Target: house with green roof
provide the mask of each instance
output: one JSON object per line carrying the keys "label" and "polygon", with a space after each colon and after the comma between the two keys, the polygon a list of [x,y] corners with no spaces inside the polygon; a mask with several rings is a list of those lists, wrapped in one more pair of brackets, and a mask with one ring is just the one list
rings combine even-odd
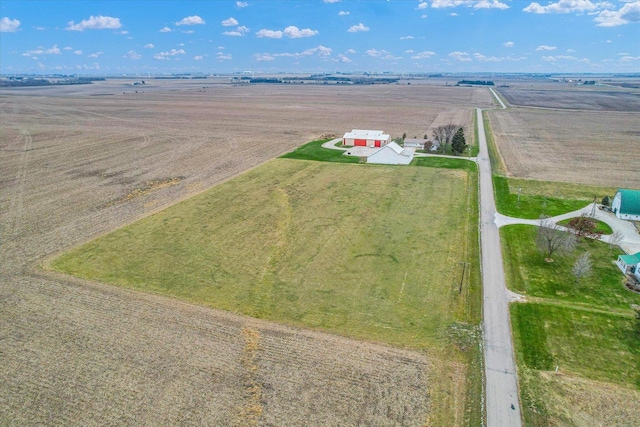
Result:
{"label": "house with green roof", "polygon": [[640,282],[640,252],[630,255],[619,255],[616,263],[623,273],[624,274],[633,274]]}
{"label": "house with green roof", "polygon": [[611,210],[618,218],[626,220],[636,221],[640,221],[640,190],[622,189],[618,189],[611,204]]}

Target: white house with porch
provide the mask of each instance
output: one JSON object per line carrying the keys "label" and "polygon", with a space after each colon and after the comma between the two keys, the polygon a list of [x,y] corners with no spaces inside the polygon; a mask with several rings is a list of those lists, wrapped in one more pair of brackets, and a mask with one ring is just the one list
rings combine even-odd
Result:
{"label": "white house with porch", "polygon": [[624,274],[631,274],[635,276],[638,281],[640,281],[640,252],[632,255],[619,255],[616,264]]}

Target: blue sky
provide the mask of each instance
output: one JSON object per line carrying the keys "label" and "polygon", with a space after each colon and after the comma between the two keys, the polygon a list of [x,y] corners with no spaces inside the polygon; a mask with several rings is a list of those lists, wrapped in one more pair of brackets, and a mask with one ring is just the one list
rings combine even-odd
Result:
{"label": "blue sky", "polygon": [[640,72],[640,0],[561,0],[533,2],[529,0],[294,0],[109,1],[3,0],[0,4],[0,73],[85,73],[89,74],[202,72],[216,73],[252,70],[259,72],[333,72],[337,71],[448,72]]}

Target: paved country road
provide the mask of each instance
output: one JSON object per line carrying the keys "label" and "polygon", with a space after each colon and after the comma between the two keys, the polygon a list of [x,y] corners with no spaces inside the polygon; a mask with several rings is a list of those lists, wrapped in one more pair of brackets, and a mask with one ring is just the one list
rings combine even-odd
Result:
{"label": "paved country road", "polygon": [[508,304],[508,295],[506,287],[498,226],[494,222],[496,210],[493,189],[491,169],[481,109],[477,109],[477,118],[479,141],[479,151],[478,160],[480,187],[480,227],[482,262],[483,298],[483,330],[484,334],[486,414],[488,427],[501,426],[513,427],[522,425],[518,391],[517,374],[515,368]]}

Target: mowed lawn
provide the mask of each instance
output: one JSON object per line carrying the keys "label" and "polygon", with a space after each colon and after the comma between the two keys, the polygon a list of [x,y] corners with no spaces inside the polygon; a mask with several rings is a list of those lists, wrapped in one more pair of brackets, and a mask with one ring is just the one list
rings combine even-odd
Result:
{"label": "mowed lawn", "polygon": [[[527,302],[514,303],[510,306],[524,415],[527,425],[640,425],[640,321],[634,318],[631,304],[640,304],[640,296],[623,287],[623,276],[613,262],[622,251],[600,241],[581,239],[573,253],[553,256],[554,262],[548,263],[535,247],[536,227],[527,225],[511,225],[500,229],[502,242],[506,276],[509,288],[527,297]],[[590,253],[593,262],[592,273],[578,282],[571,270],[577,258],[586,252]],[[625,400],[619,400],[614,396],[626,396]]]}
{"label": "mowed lawn", "polygon": [[461,261],[471,262],[473,273],[477,273],[477,238],[475,177],[465,170],[342,164],[284,159],[276,159],[195,197],[83,245],[51,261],[52,268],[81,277],[173,297],[250,316],[336,332],[340,334],[415,348],[426,348],[437,343],[455,321],[476,324],[480,319],[477,276],[466,277],[460,294]]}

